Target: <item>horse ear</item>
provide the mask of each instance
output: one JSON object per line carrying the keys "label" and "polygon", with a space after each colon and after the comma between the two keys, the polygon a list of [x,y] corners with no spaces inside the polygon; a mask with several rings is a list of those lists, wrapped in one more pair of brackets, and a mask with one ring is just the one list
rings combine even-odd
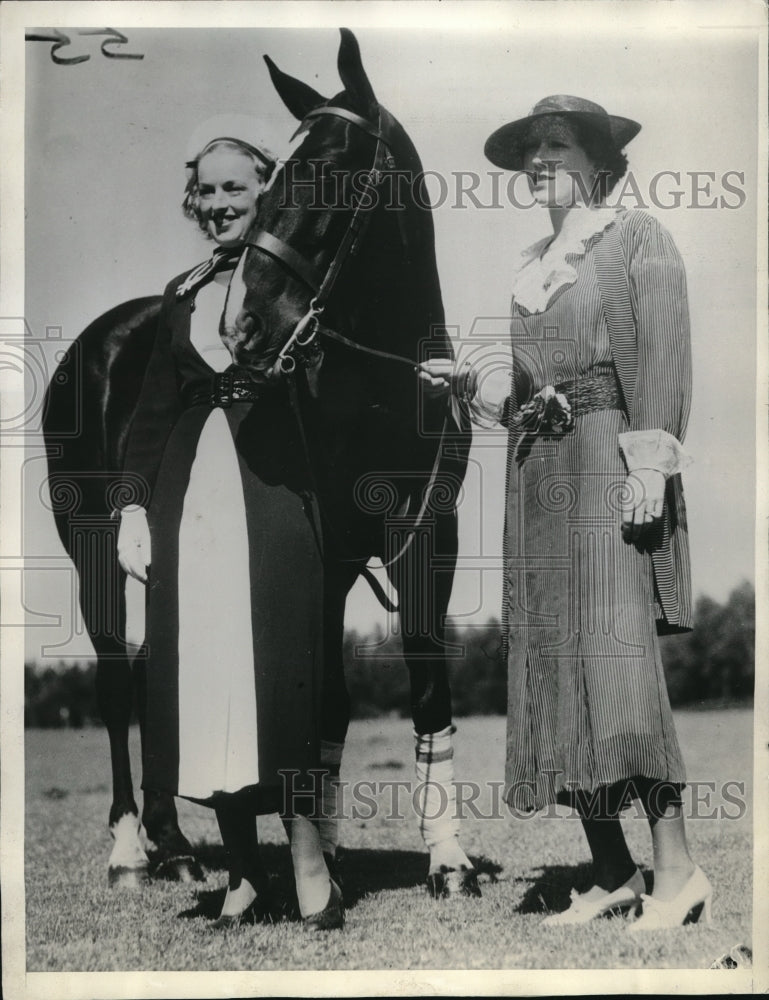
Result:
{"label": "horse ear", "polygon": [[373,115],[376,111],[378,103],[362,64],[359,46],[354,34],[348,28],[340,28],[341,40],[338,56],[338,73],[347,93],[357,107],[367,115]]}
{"label": "horse ear", "polygon": [[279,96],[293,116],[299,120],[303,120],[309,111],[325,103],[326,99],[310,86],[280,71],[271,58],[265,54],[264,59],[268,67],[271,79]]}

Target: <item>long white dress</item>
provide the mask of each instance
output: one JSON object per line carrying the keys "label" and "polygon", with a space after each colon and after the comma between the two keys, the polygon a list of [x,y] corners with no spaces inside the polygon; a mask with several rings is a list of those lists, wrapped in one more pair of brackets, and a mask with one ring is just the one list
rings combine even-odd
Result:
{"label": "long white dress", "polygon": [[[249,589],[249,570],[246,513],[243,492],[232,487],[240,478],[238,458],[223,410],[212,409],[200,435],[184,501],[179,538],[179,795],[203,799],[217,791],[232,792],[259,782],[256,699]],[[233,362],[217,331],[226,296],[228,274],[217,274],[212,282],[198,290],[190,331],[191,344],[214,371],[222,372]]]}

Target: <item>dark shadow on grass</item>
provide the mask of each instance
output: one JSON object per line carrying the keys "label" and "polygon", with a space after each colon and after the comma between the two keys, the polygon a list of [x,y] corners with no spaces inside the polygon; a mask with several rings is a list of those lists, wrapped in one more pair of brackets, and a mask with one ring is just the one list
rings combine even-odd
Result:
{"label": "dark shadow on grass", "polygon": [[[542,914],[565,911],[570,905],[570,891],[573,887],[580,893],[588,891],[592,884],[592,864],[575,865],[549,865],[536,870],[529,874],[516,877],[514,882],[528,884],[522,899],[515,912],[522,914]],[[650,873],[644,872],[646,891],[650,891],[652,877]]]}
{"label": "dark shadow on grass", "polygon": [[[396,850],[366,849],[349,849],[339,848],[335,875],[341,883],[346,907],[350,909],[362,898],[372,892],[425,887],[428,865],[427,852]],[[293,872],[289,845],[262,844],[260,851],[263,868],[269,879],[272,901],[271,912],[276,919],[296,915]],[[219,914],[225,893],[225,888],[217,890],[199,890],[196,895],[196,907],[179,914],[183,918],[206,917],[214,920]],[[222,873],[223,881],[227,868],[225,851],[220,844],[202,842],[194,845],[194,853],[199,862],[211,872]],[[502,869],[500,864],[483,856],[472,856],[471,860],[478,874],[494,883]]]}
{"label": "dark shadow on grass", "polygon": [[[275,923],[285,920],[299,920],[298,908],[292,898],[292,886],[277,886],[271,879],[264,904],[264,912],[259,919],[259,923]],[[226,887],[214,890],[198,890],[195,895],[195,906],[177,913],[177,919],[192,919],[203,918],[212,923],[220,915],[226,894]],[[290,894],[286,897],[281,890],[284,890]]]}
{"label": "dark shadow on grass", "polygon": [[[259,848],[263,867],[268,879],[268,911],[266,921],[276,922],[285,919],[297,919],[299,914],[295,899],[293,873],[289,845],[264,844]],[[216,889],[198,889],[195,893],[195,905],[177,915],[179,919],[193,919],[202,917],[212,921],[219,917],[226,894],[226,855],[222,845],[202,842],[193,846],[196,859],[209,871],[221,875],[221,887]]]}
{"label": "dark shadow on grass", "polygon": [[[426,878],[428,870],[428,856],[426,852],[396,850],[356,849],[339,848],[337,860],[338,873],[342,881],[346,905],[350,907],[367,894],[373,892],[420,887],[426,888]],[[478,875],[485,875],[493,882],[502,870],[501,865],[482,856],[470,857]]]}
{"label": "dark shadow on grass", "polygon": [[226,893],[226,888],[212,890],[196,890],[194,906],[177,914],[178,919],[192,919],[203,917],[209,920],[215,920],[221,912]]}
{"label": "dark shadow on grass", "polygon": [[502,865],[484,856],[480,856],[470,856],[470,859],[479,876],[488,876],[488,881],[493,882],[498,882],[498,876],[504,870]]}

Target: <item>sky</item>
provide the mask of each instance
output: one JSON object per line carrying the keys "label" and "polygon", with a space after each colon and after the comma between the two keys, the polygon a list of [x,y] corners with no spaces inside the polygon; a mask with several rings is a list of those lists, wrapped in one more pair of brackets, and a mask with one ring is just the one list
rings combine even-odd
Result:
{"label": "sky", "polygon": [[[740,581],[754,578],[757,234],[758,200],[758,51],[755,27],[720,27],[705,13],[676,20],[675,5],[581,4],[582,17],[563,13],[567,4],[478,5],[472,25],[424,4],[409,26],[393,29],[378,5],[323,12],[324,27],[258,27],[160,28],[114,23],[128,38],[123,49],[144,59],[106,59],[98,49],[102,39],[68,30],[72,44],[59,55],[89,54],[87,62],[55,65],[47,42],[26,42],[24,309],[37,367],[29,384],[27,449],[20,472],[21,518],[28,560],[23,579],[29,657],[53,659],[91,655],[75,607],[74,576],[58,542],[45,498],[43,453],[35,429],[42,387],[58,353],[97,315],[127,298],[161,292],[169,278],[207,256],[210,249],[180,211],[187,144],[196,127],[209,116],[235,112],[256,116],[277,145],[294,130],[293,120],[274,92],[261,56],[267,52],[282,69],[330,96],[341,89],[336,70],[339,22],[353,26],[376,97],[405,125],[433,179],[438,264],[447,318],[459,343],[479,336],[506,344],[511,270],[520,250],[550,230],[546,212],[492,204],[493,167],[483,158],[483,141],[499,124],[525,115],[541,96],[561,93],[581,95],[642,123],[642,132],[628,147],[630,167],[646,202],[653,178],[668,170],[659,182],[660,205],[649,210],[671,231],[686,264],[692,326],[694,397],[686,447],[695,461],[685,475],[695,593],[723,600]],[[476,436],[460,509],[460,557],[450,612],[460,623],[480,622],[499,613],[505,434],[481,431]],[[347,625],[360,629],[390,624],[363,583],[357,585],[348,605]],[[480,175],[479,206],[457,194],[462,171]]]}

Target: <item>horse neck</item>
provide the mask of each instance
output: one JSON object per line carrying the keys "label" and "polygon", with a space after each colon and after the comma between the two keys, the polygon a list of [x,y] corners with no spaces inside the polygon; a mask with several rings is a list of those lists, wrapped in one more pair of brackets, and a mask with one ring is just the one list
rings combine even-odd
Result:
{"label": "horse neck", "polygon": [[[440,286],[435,259],[434,240],[431,217],[423,212],[406,206],[394,211],[378,211],[349,270],[338,305],[338,310],[348,318],[354,328],[352,332],[356,342],[416,359],[420,341],[429,336],[434,328],[442,326],[444,317]],[[401,227],[396,212],[404,213]],[[404,246],[402,240],[404,233],[408,244]]]}

